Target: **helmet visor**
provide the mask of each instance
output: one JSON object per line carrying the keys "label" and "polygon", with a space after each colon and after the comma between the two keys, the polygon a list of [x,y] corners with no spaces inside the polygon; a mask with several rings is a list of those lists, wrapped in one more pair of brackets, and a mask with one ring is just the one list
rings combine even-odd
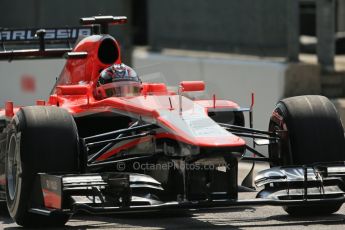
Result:
{"label": "helmet visor", "polygon": [[137,82],[127,81],[124,81],[120,82],[114,82],[103,85],[102,86],[106,95],[106,97],[131,97],[140,95],[141,89],[141,84]]}

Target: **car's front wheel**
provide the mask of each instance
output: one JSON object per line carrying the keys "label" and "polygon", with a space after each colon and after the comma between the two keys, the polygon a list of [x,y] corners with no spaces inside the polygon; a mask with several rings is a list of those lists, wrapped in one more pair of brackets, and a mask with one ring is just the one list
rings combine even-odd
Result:
{"label": "car's front wheel", "polygon": [[[278,102],[269,123],[269,131],[281,130],[281,139],[278,144],[270,145],[269,150],[269,155],[272,162],[271,166],[304,165],[316,163],[341,161],[345,161],[345,147],[344,130],[335,106],[325,97],[314,95],[309,96],[299,96],[284,99]],[[332,205],[296,206],[287,206],[283,208],[290,214],[297,215],[329,214],[336,212],[341,207],[341,203]]]}
{"label": "car's front wheel", "polygon": [[65,224],[70,216],[62,213],[46,216],[40,215],[30,212],[30,208],[43,205],[43,200],[42,193],[37,185],[39,184],[37,173],[41,172],[46,173],[70,173],[78,171],[78,135],[75,123],[73,117],[65,110],[56,107],[34,106],[24,107],[16,113],[10,124],[8,135],[7,150],[5,166],[7,207],[12,218],[20,225],[27,227],[41,227],[60,226]]}

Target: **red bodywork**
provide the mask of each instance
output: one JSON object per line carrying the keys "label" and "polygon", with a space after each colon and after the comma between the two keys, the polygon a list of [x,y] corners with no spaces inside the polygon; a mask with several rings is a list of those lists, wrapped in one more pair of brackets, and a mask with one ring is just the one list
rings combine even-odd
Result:
{"label": "red bodywork", "polygon": [[[244,140],[230,133],[219,126],[211,119],[208,116],[207,112],[209,108],[232,109],[236,110],[240,107],[234,102],[223,100],[199,100],[193,101],[186,97],[182,96],[182,113],[179,113],[179,95],[175,92],[168,91],[166,85],[162,83],[143,83],[142,91],[140,96],[132,97],[113,97],[102,99],[95,98],[97,80],[101,71],[106,68],[115,63],[121,63],[121,58],[119,45],[115,39],[108,35],[92,35],[81,40],[74,48],[72,54],[84,54],[83,57],[69,57],[54,88],[46,103],[39,101],[35,104],[53,106],[58,106],[66,109],[75,117],[81,117],[104,112],[124,114],[130,117],[143,119],[145,121],[156,124],[164,129],[155,135],[155,139],[165,138],[169,138],[192,145],[202,147],[242,147],[246,144]],[[146,141],[150,141],[150,138],[142,138],[137,140],[133,140],[115,148],[103,155],[100,159],[103,160],[115,154],[125,148],[129,148]],[[188,91],[203,90],[204,86],[202,82],[182,82],[180,86],[183,91]],[[18,107],[11,108],[11,103],[6,103],[6,110],[0,110],[0,116],[6,114],[8,118],[12,117],[17,111]],[[196,126],[200,123],[200,127]]]}

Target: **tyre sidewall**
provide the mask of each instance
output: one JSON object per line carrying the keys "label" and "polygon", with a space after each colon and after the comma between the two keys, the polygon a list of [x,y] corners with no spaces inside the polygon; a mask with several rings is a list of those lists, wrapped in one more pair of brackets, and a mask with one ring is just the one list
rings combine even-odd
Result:
{"label": "tyre sidewall", "polygon": [[[9,212],[10,216],[16,221],[20,220],[22,215],[24,215],[28,207],[34,180],[34,173],[29,171],[29,167],[25,167],[26,163],[23,161],[24,157],[22,152],[20,148],[22,142],[22,138],[25,134],[25,132],[23,133],[20,126],[21,122],[20,121],[22,117],[20,111],[13,119],[10,125],[10,129],[8,133],[8,146],[11,138],[16,138],[16,145],[17,151],[20,151],[20,157],[22,161],[21,164],[22,172],[18,179],[19,179],[16,188],[16,192],[13,199],[9,196],[8,180],[6,177],[6,195],[7,205]],[[6,154],[5,172],[7,172],[9,166],[7,165],[8,159],[8,154]]]}
{"label": "tyre sidewall", "polygon": [[278,166],[283,166],[291,164],[293,163],[290,138],[289,133],[288,126],[286,123],[287,121],[286,108],[280,101],[276,106],[276,107],[270,120],[269,125],[269,131],[274,132],[278,132],[279,142],[275,143],[268,146],[269,158],[271,159],[270,164],[271,167]]}

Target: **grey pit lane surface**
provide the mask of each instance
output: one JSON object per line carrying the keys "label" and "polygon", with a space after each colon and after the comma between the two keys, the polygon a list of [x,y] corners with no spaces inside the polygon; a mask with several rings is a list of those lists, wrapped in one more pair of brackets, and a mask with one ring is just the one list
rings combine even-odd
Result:
{"label": "grey pit lane surface", "polygon": [[[69,221],[65,227],[56,229],[113,229],[184,229],[263,229],[321,229],[328,229],[337,230],[344,229],[345,223],[345,204],[336,214],[328,216],[308,217],[292,217],[287,215],[281,207],[262,206],[258,207],[239,208],[235,208],[225,211],[215,210],[201,213],[181,212],[167,212],[132,214],[111,215],[101,216],[94,216],[86,214],[79,214],[75,216]],[[5,211],[0,211],[0,229],[14,230],[15,229],[23,229],[14,223]],[[246,163],[241,163],[239,167],[239,181],[243,178],[248,171],[251,165]],[[240,199],[247,199],[255,197],[255,193],[240,193]],[[262,164],[257,164],[256,172],[268,167]]]}

